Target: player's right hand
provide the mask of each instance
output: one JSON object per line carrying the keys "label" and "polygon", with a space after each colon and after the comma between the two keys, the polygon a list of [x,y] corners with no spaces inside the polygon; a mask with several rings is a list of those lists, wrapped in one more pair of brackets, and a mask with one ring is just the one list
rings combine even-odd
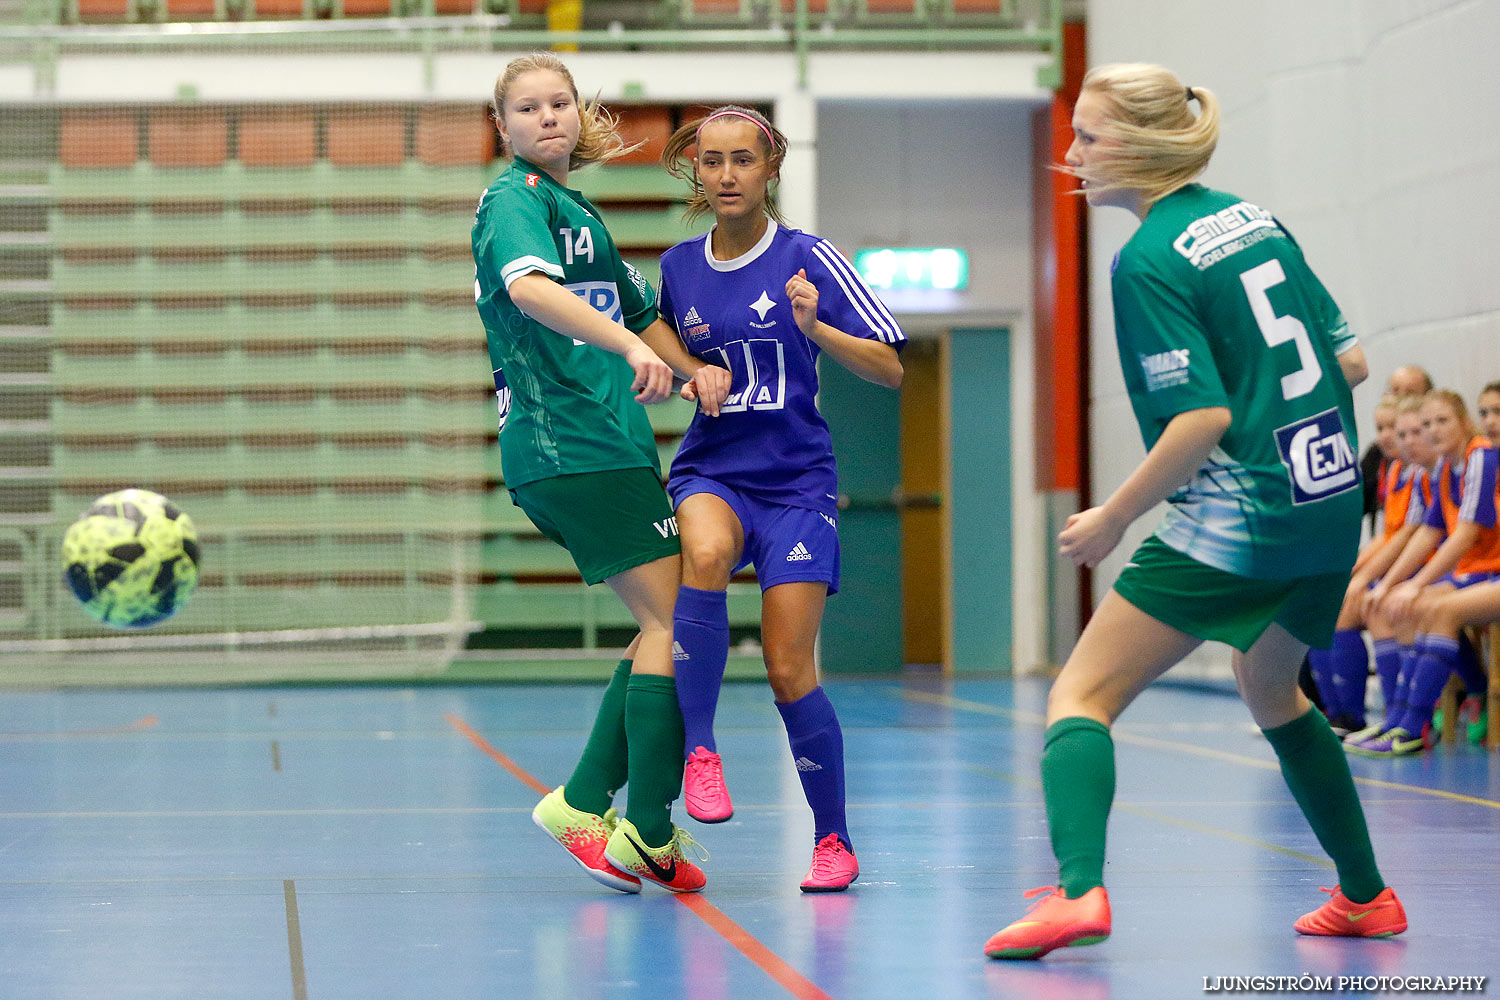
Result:
{"label": "player's right hand", "polygon": [[627,351],[624,358],[631,367],[635,375],[632,385],[636,401],[643,404],[652,404],[662,402],[671,394],[673,379],[672,369],[643,343],[637,343]]}
{"label": "player's right hand", "polygon": [[716,366],[706,365],[695,371],[693,378],[683,385],[680,394],[683,399],[691,401],[696,399],[701,410],[709,416],[718,417],[723,401],[729,396],[732,379],[732,373]]}

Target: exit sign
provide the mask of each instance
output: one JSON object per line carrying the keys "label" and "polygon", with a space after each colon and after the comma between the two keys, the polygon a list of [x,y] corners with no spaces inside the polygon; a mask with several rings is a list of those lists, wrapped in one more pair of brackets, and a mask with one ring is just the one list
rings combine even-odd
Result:
{"label": "exit sign", "polygon": [[967,252],[954,248],[870,248],[856,252],[853,263],[867,284],[876,289],[910,289],[956,290],[967,288],[969,267]]}

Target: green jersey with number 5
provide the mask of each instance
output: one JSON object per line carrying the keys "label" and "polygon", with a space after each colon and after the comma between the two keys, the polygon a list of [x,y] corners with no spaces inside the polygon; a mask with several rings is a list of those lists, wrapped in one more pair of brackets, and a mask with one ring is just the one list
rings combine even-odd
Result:
{"label": "green jersey with number 5", "polygon": [[1169,546],[1206,565],[1246,577],[1285,578],[1340,572],[1352,566],[1358,542],[1362,495],[1351,394],[1337,357],[1357,343],[1333,300],[1307,264],[1298,245],[1269,212],[1229,194],[1191,184],[1159,200],[1115,260],[1112,283],[1117,339],[1127,391],[1148,451],[1175,414],[1204,407],[1228,407],[1232,425],[1191,481],[1168,498],[1170,510],[1155,534]]}
{"label": "green jersey with number 5", "polygon": [[475,298],[486,332],[498,400],[502,473],[509,487],[556,476],[641,467],[661,473],[653,432],[644,408],[634,401],[632,368],[619,356],[554,331],[526,315],[510,298],[509,288],[521,275],[542,273],[636,334],[656,319],[653,290],[637,269],[623,261],[595,206],[520,157],[482,194],[470,237],[476,266]]}

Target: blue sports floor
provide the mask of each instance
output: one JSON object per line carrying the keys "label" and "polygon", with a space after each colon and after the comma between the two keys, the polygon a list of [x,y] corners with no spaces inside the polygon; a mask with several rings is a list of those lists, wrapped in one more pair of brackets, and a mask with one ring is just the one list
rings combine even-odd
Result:
{"label": "blue sports floor", "polygon": [[565,780],[592,718],[607,666],[597,686],[161,690],[0,693],[0,996],[6,1000],[356,998],[841,998],[1198,998],[1218,976],[1490,976],[1500,911],[1500,759],[1468,745],[1397,761],[1354,760],[1384,873],[1405,900],[1412,929],[1396,940],[1299,939],[1290,926],[1335,879],[1241,704],[1227,695],[1175,685],[1151,688],[1117,727],[1118,790],[1106,877],[1115,911],[1114,937],[1097,947],[1062,951],[1038,963],[1000,964],[982,957],[986,937],[1025,910],[1021,893],[1054,877],[1038,781],[1043,683],[829,683],[846,732],[851,828],[863,873],[851,892],[807,897],[796,888],[811,853],[811,823],[767,687],[728,685],[720,711],[720,745],[738,812],[731,823],[707,828],[678,816],[713,854],[702,898],[617,894],[592,882],[529,821],[536,790]]}

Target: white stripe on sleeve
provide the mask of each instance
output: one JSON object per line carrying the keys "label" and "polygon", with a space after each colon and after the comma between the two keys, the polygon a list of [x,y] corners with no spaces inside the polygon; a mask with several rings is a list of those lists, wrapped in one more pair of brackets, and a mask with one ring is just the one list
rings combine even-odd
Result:
{"label": "white stripe on sleeve", "polygon": [[534,271],[540,271],[554,278],[561,279],[565,276],[562,267],[533,255],[528,255],[513,260],[501,268],[501,276],[507,290],[516,279],[525,274]]}
{"label": "white stripe on sleeve", "polygon": [[846,296],[869,328],[881,341],[893,344],[906,341],[906,337],[883,303],[874,294],[844,257],[827,240],[819,240],[813,247],[813,251],[840,285]]}
{"label": "white stripe on sleeve", "polygon": [[1477,515],[1477,508],[1480,501],[1484,467],[1484,449],[1476,449],[1469,457],[1462,479],[1462,493],[1459,520],[1473,523]]}

